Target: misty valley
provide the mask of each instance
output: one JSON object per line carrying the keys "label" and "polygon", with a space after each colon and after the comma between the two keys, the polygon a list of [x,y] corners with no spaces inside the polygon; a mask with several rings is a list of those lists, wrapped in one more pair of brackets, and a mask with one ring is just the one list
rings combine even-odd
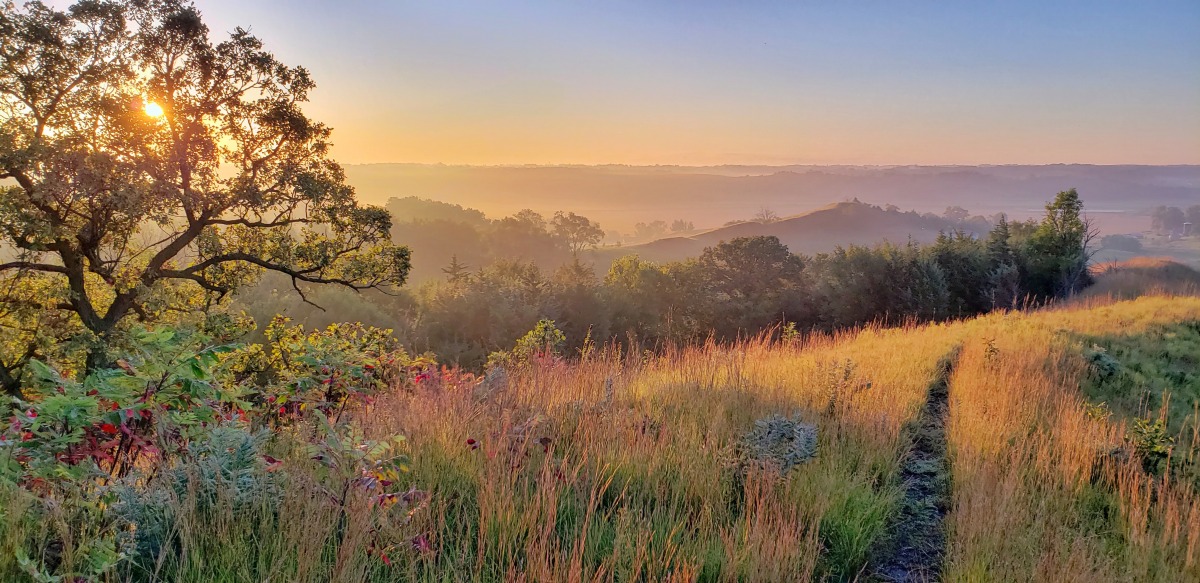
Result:
{"label": "misty valley", "polygon": [[194,0],[0,1],[0,583],[737,582],[1200,582],[1200,106],[1200,4],[1021,2],[991,6],[785,3],[321,2]]}

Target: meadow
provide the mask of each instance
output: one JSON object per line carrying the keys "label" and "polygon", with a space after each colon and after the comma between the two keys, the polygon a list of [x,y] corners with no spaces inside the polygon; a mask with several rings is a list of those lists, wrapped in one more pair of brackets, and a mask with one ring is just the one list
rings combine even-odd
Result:
{"label": "meadow", "polygon": [[[0,2],[0,491],[0,583],[723,581],[1198,581],[1200,274],[1184,265],[1150,259],[1096,267],[1097,233],[1074,182],[1098,202],[1190,203],[1195,167],[817,167],[699,169],[642,167],[448,169],[451,175],[474,176],[473,196],[545,206],[565,189],[579,193],[576,210],[620,213],[686,199],[695,216],[663,205],[632,227],[639,242],[674,232],[661,263],[617,249],[607,270],[596,246],[622,238],[572,210],[473,209],[413,196],[390,198],[386,208],[359,203],[349,176],[393,167],[344,168],[334,158],[333,130],[306,110],[316,83],[308,68],[287,64],[250,31],[187,0],[80,0],[73,4]],[[941,217],[851,201],[783,220],[766,204],[801,195],[804,182],[820,193],[869,192],[911,206],[991,200],[1019,185],[1022,209],[1057,189],[1040,218],[977,217],[953,205]],[[374,85],[350,105],[371,128],[349,135],[394,137],[378,120],[422,100],[375,85],[391,75],[354,75]],[[1200,207],[1159,207],[1151,215],[1170,239]],[[389,47],[409,38],[392,27],[421,19],[383,18]],[[1112,251],[1139,252],[1141,238],[1106,237]],[[275,25],[303,11],[289,6],[263,17]],[[467,83],[477,76],[447,69],[436,76]],[[521,141],[491,130],[508,151]],[[388,179],[394,195],[420,193]],[[590,141],[576,134],[556,149]],[[607,210],[582,203],[603,196]],[[1123,140],[1119,158],[1138,146]]]}
{"label": "meadow", "polygon": [[[1110,337],[1151,352],[1164,350],[1161,329],[1200,322],[1200,297],[1149,295],[1130,300],[1092,298],[1032,312],[1003,312],[954,323],[865,328],[834,334],[760,336],[729,344],[691,345],[659,353],[599,347],[574,359],[544,358],[480,379],[445,369],[383,392],[347,415],[357,444],[342,451],[346,468],[379,467],[379,459],[404,456],[387,495],[359,486],[365,473],[331,471],[301,444],[309,426],[297,425],[269,437],[234,422],[171,468],[124,485],[141,502],[110,501],[124,513],[140,513],[135,533],[118,527],[116,551],[133,562],[96,574],[96,580],[229,581],[664,581],[892,580],[1001,581],[1176,581],[1199,577],[1200,514],[1193,471],[1195,419],[1157,402],[1133,404],[1102,388],[1113,373],[1097,365],[1095,338]],[[77,517],[34,514],[26,492],[7,488],[0,530],[0,572],[7,581],[27,578],[33,547],[62,565],[108,532],[81,530]],[[1140,370],[1165,404],[1177,383],[1132,351],[1112,351],[1112,367]],[[1168,460],[1149,468],[1152,451],[1135,429],[1161,420],[1175,433],[1159,432]],[[920,440],[943,440],[944,460],[920,460],[937,467],[912,473]],[[945,392],[945,416],[926,423],[939,382]],[[921,523],[933,521],[937,535],[921,538]],[[1196,364],[1192,353],[1172,355],[1173,361]]]}

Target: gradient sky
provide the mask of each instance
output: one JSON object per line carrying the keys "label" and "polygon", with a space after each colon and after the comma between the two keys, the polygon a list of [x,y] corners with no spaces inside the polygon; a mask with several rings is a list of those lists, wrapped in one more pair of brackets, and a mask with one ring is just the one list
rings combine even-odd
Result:
{"label": "gradient sky", "polygon": [[197,0],[208,24],[218,32],[246,25],[287,63],[308,66],[319,84],[307,111],[335,128],[336,154],[341,162],[434,162],[475,164],[570,163],[688,164],[745,163],[952,164],[1003,163],[1200,163],[1200,1],[976,2],[714,2],[705,1],[507,2],[319,0]]}

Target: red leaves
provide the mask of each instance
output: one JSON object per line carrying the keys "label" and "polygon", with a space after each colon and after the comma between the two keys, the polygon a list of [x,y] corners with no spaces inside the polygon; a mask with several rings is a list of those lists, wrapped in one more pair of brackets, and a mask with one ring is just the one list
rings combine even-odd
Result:
{"label": "red leaves", "polygon": [[114,435],[118,433],[118,428],[114,424],[110,423],[102,423],[99,427],[100,431],[110,435]]}
{"label": "red leaves", "polygon": [[274,472],[282,468],[283,461],[278,459],[272,456],[263,454],[262,458],[266,464],[266,472]]}

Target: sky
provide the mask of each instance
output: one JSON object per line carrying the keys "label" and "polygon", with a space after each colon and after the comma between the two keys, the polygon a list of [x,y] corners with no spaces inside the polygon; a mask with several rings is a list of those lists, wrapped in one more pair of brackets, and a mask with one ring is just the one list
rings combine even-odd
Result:
{"label": "sky", "polygon": [[412,162],[458,164],[1016,164],[1021,163],[1200,164],[1200,1],[1148,1],[865,2],[570,1],[196,0],[214,34],[248,26],[283,62],[309,68],[318,84],[307,113],[334,127],[335,155],[343,163]]}

